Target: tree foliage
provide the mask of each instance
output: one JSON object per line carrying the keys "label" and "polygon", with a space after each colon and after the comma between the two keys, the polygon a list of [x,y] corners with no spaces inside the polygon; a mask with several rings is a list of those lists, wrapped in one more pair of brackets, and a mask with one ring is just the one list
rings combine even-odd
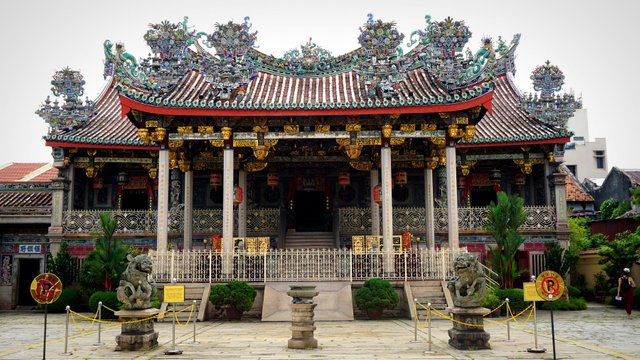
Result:
{"label": "tree foliage", "polygon": [[516,195],[509,197],[505,192],[498,192],[497,197],[497,204],[491,201],[488,211],[488,220],[485,228],[488,233],[492,235],[496,242],[496,247],[490,249],[492,268],[500,277],[501,286],[509,288],[513,287],[513,279],[519,275],[519,272],[515,258],[516,252],[525,240],[518,234],[518,229],[523,223],[525,219],[524,204],[524,200]]}
{"label": "tree foliage", "polygon": [[628,231],[623,233],[618,234],[614,240],[607,243],[600,248],[599,253],[601,257],[600,263],[608,277],[611,286],[616,286],[618,277],[620,276],[622,269],[626,267],[631,268],[634,263],[640,261],[640,227],[633,233]]}
{"label": "tree foliage", "polygon": [[556,272],[565,278],[574,269],[580,257],[577,251],[573,248],[566,249],[555,243],[547,243],[547,249],[544,254],[545,258],[546,268]]}
{"label": "tree foliage", "polygon": [[73,267],[76,261],[75,258],[71,254],[68,249],[68,243],[62,240],[60,248],[58,252],[55,257],[49,257],[48,262],[48,272],[55,273],[61,281],[64,287],[71,285],[73,278]]}
{"label": "tree foliage", "polygon": [[[630,203],[627,201],[619,201],[613,198],[609,198],[601,203],[599,211],[599,218],[602,220],[614,219],[622,215],[631,209]],[[633,194],[632,192],[632,201],[634,201]]]}
{"label": "tree foliage", "polygon": [[120,240],[115,238],[114,235],[117,225],[117,220],[113,219],[110,213],[100,213],[100,223],[101,231],[94,235],[94,249],[86,258],[81,268],[81,285],[85,292],[91,293],[98,290],[110,291],[114,291],[118,283],[120,276],[127,266],[126,257],[129,247]]}

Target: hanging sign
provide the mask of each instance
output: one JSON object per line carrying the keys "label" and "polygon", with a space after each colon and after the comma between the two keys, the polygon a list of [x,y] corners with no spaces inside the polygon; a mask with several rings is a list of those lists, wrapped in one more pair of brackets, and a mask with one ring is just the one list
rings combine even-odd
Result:
{"label": "hanging sign", "polygon": [[184,285],[168,285],[164,287],[164,302],[171,303],[179,303],[184,302]]}
{"label": "hanging sign", "polygon": [[548,301],[551,300],[551,301],[556,300],[561,297],[564,293],[565,286],[563,278],[557,273],[553,271],[545,271],[538,275],[536,282],[536,288],[538,295]]}
{"label": "hanging sign", "polygon": [[532,282],[528,282],[523,284],[524,295],[524,299],[526,302],[533,301],[546,301],[549,299],[545,298],[542,298],[538,293],[536,288],[536,284]]}
{"label": "hanging sign", "polygon": [[56,301],[60,297],[62,290],[62,282],[55,274],[49,273],[41,273],[35,277],[30,286],[30,293],[34,300],[40,304],[50,304]]}

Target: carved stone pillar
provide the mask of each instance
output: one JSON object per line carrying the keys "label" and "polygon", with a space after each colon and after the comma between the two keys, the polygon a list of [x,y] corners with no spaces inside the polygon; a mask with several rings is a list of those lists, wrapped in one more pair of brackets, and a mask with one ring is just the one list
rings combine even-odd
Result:
{"label": "carved stone pillar", "polygon": [[380,235],[380,206],[374,200],[374,194],[375,186],[378,185],[379,179],[378,169],[370,169],[370,192],[371,190],[370,199],[371,218],[372,224],[371,230],[371,235],[378,236]]}
{"label": "carved stone pillar", "polygon": [[452,249],[459,249],[458,216],[458,208],[456,180],[456,153],[455,144],[451,143],[446,148],[446,160],[447,188],[446,186],[447,196],[448,225],[448,233],[449,247]]}
{"label": "carved stone pillar", "polygon": [[392,202],[392,188],[393,186],[391,174],[391,147],[381,147],[381,156],[382,198],[382,226],[383,246],[383,250],[388,251],[393,251],[393,225]]}
{"label": "carved stone pillar", "polygon": [[223,274],[230,275],[232,270],[231,265],[231,254],[233,251],[233,231],[234,233],[233,204],[234,178],[234,151],[232,147],[228,147],[223,150],[223,235],[223,251],[226,255],[223,264]]}
{"label": "carved stone pillar", "polygon": [[68,188],[68,183],[66,179],[62,177],[59,177],[52,180],[50,187],[52,191],[52,205],[51,224],[48,230],[47,237],[49,240],[52,257],[56,255],[60,248],[61,241],[63,237],[63,224],[64,202],[65,192]]}
{"label": "carved stone pillar", "polygon": [[429,249],[435,249],[435,232],[434,209],[433,179],[433,170],[429,168],[425,168],[424,171],[425,210],[426,228],[426,237],[425,241]]}
{"label": "carved stone pillar", "polygon": [[158,164],[158,176],[157,225],[157,252],[163,252],[167,250],[168,236],[168,221],[169,199],[169,150],[165,148],[161,148],[159,151]]}
{"label": "carved stone pillar", "polygon": [[69,181],[69,189],[67,195],[67,202],[66,209],[68,210],[72,210],[74,209],[75,187],[75,167],[73,163],[72,163],[66,171],[67,177]]}
{"label": "carved stone pillar", "polygon": [[186,250],[192,250],[193,222],[193,171],[189,170],[184,173],[184,224],[183,228],[184,248]]}
{"label": "carved stone pillar", "polygon": [[545,158],[544,169],[544,178],[545,200],[545,205],[550,207],[551,203],[551,194],[550,181],[549,181],[551,170],[550,172],[551,165],[547,158],[546,160]]}
{"label": "carved stone pillar", "polygon": [[566,183],[566,176],[562,173],[557,172],[552,174],[553,178],[555,200],[556,216],[557,220],[556,225],[556,232],[559,245],[565,248],[568,248],[569,234],[569,230],[567,220],[566,191],[565,185]]}
{"label": "carved stone pillar", "polygon": [[[247,214],[247,206],[248,198],[245,198],[238,206],[238,227],[237,231],[238,237],[246,238],[247,234],[246,228]],[[244,170],[240,170],[238,175],[238,182],[239,186],[243,189],[245,195],[247,195],[247,174]]]}

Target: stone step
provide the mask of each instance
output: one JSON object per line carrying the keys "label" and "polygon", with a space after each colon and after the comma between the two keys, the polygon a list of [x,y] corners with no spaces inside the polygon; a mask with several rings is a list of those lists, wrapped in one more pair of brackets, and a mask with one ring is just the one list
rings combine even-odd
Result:
{"label": "stone step", "polygon": [[334,248],[334,235],[330,232],[292,232],[286,234],[285,241],[285,247],[288,249],[303,249],[307,248],[311,249],[330,248]]}
{"label": "stone step", "polygon": [[[196,300],[196,307],[191,315],[191,320],[203,321],[206,312],[206,308],[211,287],[211,284],[205,283],[180,283],[176,284],[162,283],[158,283],[158,290],[160,298],[163,299],[163,294],[164,286],[169,285],[181,285],[185,286],[185,291],[184,302],[175,303],[175,308],[179,321],[186,321],[189,317],[191,312],[190,310],[180,311],[194,304],[192,300]],[[166,302],[163,302],[160,309],[161,314],[158,318],[159,321],[171,321],[171,305],[174,305]],[[163,315],[166,310],[170,311],[165,315]]]}

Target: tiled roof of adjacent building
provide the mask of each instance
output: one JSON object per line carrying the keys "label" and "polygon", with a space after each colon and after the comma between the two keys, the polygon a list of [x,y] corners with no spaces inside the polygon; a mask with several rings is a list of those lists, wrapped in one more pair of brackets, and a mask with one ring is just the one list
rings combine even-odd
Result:
{"label": "tiled roof of adjacent building", "polygon": [[51,211],[52,199],[52,195],[49,187],[50,181],[58,176],[58,170],[47,163],[8,163],[0,167],[0,214],[30,213],[35,212],[42,213]]}
{"label": "tiled roof of adjacent building", "polygon": [[566,183],[565,187],[566,189],[566,202],[593,202],[594,198],[586,191],[575,176],[563,164],[560,168],[562,172],[566,175],[565,179]]}
{"label": "tiled roof of adjacent building", "polygon": [[25,182],[37,183],[40,182],[47,183],[58,175],[58,170],[52,167],[52,165],[48,163],[7,163],[7,164],[0,166],[0,183]]}

